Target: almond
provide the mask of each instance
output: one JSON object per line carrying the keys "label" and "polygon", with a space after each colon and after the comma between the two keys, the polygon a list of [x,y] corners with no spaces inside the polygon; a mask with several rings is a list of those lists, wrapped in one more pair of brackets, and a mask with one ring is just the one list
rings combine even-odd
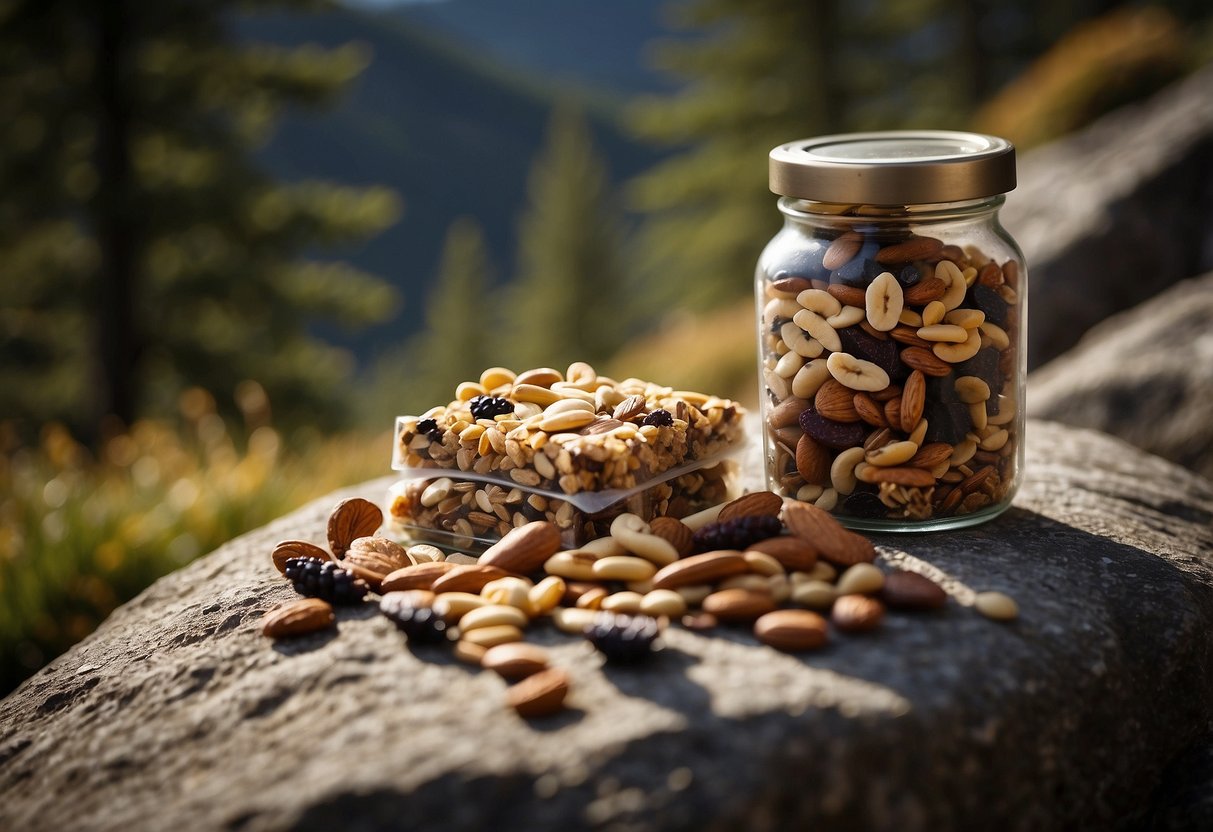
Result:
{"label": "almond", "polygon": [[286,561],[291,558],[300,557],[314,557],[326,560],[331,560],[329,553],[320,547],[307,541],[295,540],[286,540],[278,543],[273,550],[271,556],[274,565],[280,573],[285,574]]}
{"label": "almond", "polygon": [[930,276],[905,289],[903,298],[906,305],[923,306],[932,301],[942,298],[947,288],[947,284],[941,278]]}
{"label": "almond", "polygon": [[855,422],[860,421],[860,416],[856,409],[854,402],[854,391],[832,377],[821,385],[814,398],[814,407],[821,415],[834,421],[843,422]]}
{"label": "almond", "polygon": [[957,490],[961,492],[964,496],[976,491],[987,478],[994,473],[994,467],[988,465],[976,471],[970,476],[960,483]]}
{"label": "almond", "polygon": [[328,541],[333,555],[338,559],[343,558],[350,544],[356,539],[372,535],[379,529],[383,521],[382,511],[377,505],[363,498],[351,498],[339,502],[329,517],[327,531]]}
{"label": "almond", "polygon": [[830,270],[836,269],[850,261],[860,250],[863,240],[862,235],[854,231],[848,231],[833,240],[825,252],[822,262],[823,267]]}
{"label": "almond", "polygon": [[900,352],[900,361],[907,366],[933,377],[943,377],[951,373],[952,369],[949,363],[939,358],[930,350],[917,346],[908,346]]}
{"label": "almond", "polygon": [[480,664],[483,668],[494,671],[506,679],[513,680],[521,679],[548,668],[548,657],[546,652],[539,646],[522,642],[516,642],[497,645],[488,649],[480,658]]}
{"label": "almond", "polygon": [[693,550],[693,538],[694,532],[680,520],[672,517],[665,516],[654,518],[649,524],[651,533],[666,540],[676,549],[680,558],[689,555]]}
{"label": "almond", "polygon": [[953,447],[947,443],[941,442],[925,444],[905,465],[909,467],[931,469],[949,459],[953,452]]}
{"label": "almond", "polygon": [[495,567],[510,573],[524,575],[537,571],[554,554],[562,548],[562,536],[558,525],[548,521],[534,521],[512,529],[486,550],[479,560],[479,565]]}
{"label": "almond", "polygon": [[879,403],[868,392],[860,391],[853,394],[853,406],[860,419],[873,427],[882,428],[889,427],[884,412],[883,406]]}
{"label": "almond", "polygon": [[828,624],[822,616],[808,610],[783,609],[770,612],[762,616],[755,622],[754,629],[755,636],[767,645],[786,652],[799,652],[816,649],[825,645],[828,639]]}
{"label": "almond", "polygon": [[800,414],[809,406],[809,402],[805,399],[792,396],[786,399],[773,409],[768,416],[768,422],[772,428],[779,429],[797,424]]}
{"label": "almond", "polygon": [[901,430],[907,434],[913,431],[922,417],[925,405],[925,398],[926,390],[925,377],[921,370],[915,369],[906,380],[903,387],[899,416]]}
{"label": "almond", "polygon": [[757,590],[738,588],[729,588],[714,592],[707,596],[701,604],[703,611],[712,614],[720,621],[752,621],[776,609],[776,604],[770,592]]}
{"label": "almond", "polygon": [[273,638],[293,637],[312,633],[333,626],[335,618],[332,606],[323,600],[315,598],[304,598],[284,604],[271,610],[264,615],[261,622],[261,630],[264,635]]}
{"label": "almond", "polygon": [[790,276],[771,281],[770,288],[774,291],[794,296],[803,291],[814,288],[812,281],[806,278],[797,276]]}
{"label": "almond", "polygon": [[848,286],[844,284],[832,284],[827,288],[827,292],[837,299],[842,305],[863,308],[866,306],[866,295],[865,290],[857,287]]}
{"label": "almond", "polygon": [[646,404],[646,398],[641,395],[633,394],[626,398],[616,406],[612,414],[612,418],[621,421],[625,421],[634,417],[644,412]]}
{"label": "almond", "polygon": [[866,632],[878,628],[882,622],[884,614],[884,605],[878,600],[862,594],[843,595],[835,600],[831,613],[831,620],[838,629],[847,632]]}
{"label": "almond", "polygon": [[457,565],[445,574],[439,577],[431,584],[430,589],[437,594],[457,591],[479,593],[485,585],[492,581],[509,576],[508,572],[497,567],[478,563],[479,564]]}
{"label": "almond", "polygon": [[410,566],[413,562],[398,543],[382,538],[365,537],[357,539],[350,544],[341,563],[342,567],[352,572],[355,576],[364,580],[374,589],[378,589],[386,576],[395,571]]}
{"label": "almond", "polygon": [[930,349],[931,343],[918,336],[916,328],[904,325],[898,325],[888,333],[894,340],[906,345],[919,347],[925,349]]}
{"label": "almond", "polygon": [[885,402],[884,407],[884,413],[888,426],[900,426],[901,420],[900,412],[901,408],[902,396],[898,396]]}
{"label": "almond", "polygon": [[798,571],[809,572],[815,565],[818,557],[816,548],[808,541],[795,536],[778,536],[749,545],[748,550],[762,552],[778,560],[789,572]]}
{"label": "almond", "polygon": [[806,483],[814,485],[824,485],[829,482],[831,458],[828,450],[813,439],[807,434],[802,434],[797,443],[795,457],[797,471]]}
{"label": "almond", "polygon": [[654,589],[664,588],[669,589],[695,584],[713,583],[726,577],[747,572],[748,566],[741,552],[734,550],[719,550],[683,558],[664,567],[653,576],[652,583]]}
{"label": "almond", "polygon": [[737,518],[752,516],[778,516],[783,504],[783,498],[779,495],[769,491],[760,491],[746,494],[726,504],[721,510],[716,521],[721,522]]}
{"label": "almond", "polygon": [[887,606],[897,609],[914,610],[938,609],[945,605],[948,597],[946,591],[935,582],[921,574],[902,570],[889,572],[885,579],[885,583],[880,594]]}
{"label": "almond", "polygon": [[532,718],[550,715],[561,710],[569,689],[569,678],[566,672],[558,668],[550,668],[533,674],[509,687],[506,692],[507,703],[523,718]]}
{"label": "almond", "polygon": [[848,566],[856,563],[873,561],[876,555],[875,548],[867,538],[847,530],[825,511],[810,504],[795,502],[786,505],[784,511],[785,524],[793,534],[807,541],[817,549],[820,557],[835,564]]}
{"label": "almond", "polygon": [[914,236],[902,242],[879,249],[875,256],[875,261],[883,265],[908,263],[915,260],[926,260],[940,253],[943,247],[942,241],[935,238],[923,236]]}
{"label": "almond", "polygon": [[386,575],[380,583],[380,591],[384,593],[396,591],[423,589],[428,590],[439,577],[456,568],[457,564],[444,562],[426,562],[398,569]]}

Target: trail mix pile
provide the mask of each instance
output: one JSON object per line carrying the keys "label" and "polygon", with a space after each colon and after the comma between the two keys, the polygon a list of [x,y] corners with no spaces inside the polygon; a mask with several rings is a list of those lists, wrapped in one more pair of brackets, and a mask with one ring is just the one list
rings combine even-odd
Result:
{"label": "trail mix pile", "polygon": [[1006,502],[1017,476],[1017,412],[1019,264],[1012,259],[1000,265],[975,247],[961,248],[931,237],[849,230],[823,242],[821,261],[808,275],[779,271],[764,283],[762,352],[769,477],[783,494],[844,516],[893,520],[926,520],[976,512]]}
{"label": "trail mix pile", "polygon": [[[560,530],[548,521],[535,521],[513,529],[477,560],[424,544],[406,547],[375,535],[384,517],[376,505],[359,497],[341,502],[327,525],[331,553],[306,541],[283,541],[272,552],[273,563],[306,598],[273,609],[263,618],[262,632],[277,639],[318,631],[335,625],[334,604],[362,604],[367,593],[377,593],[380,611],[415,644],[450,644],[457,658],[495,672],[512,683],[505,694],[508,704],[526,718],[560,711],[569,689],[568,673],[550,665],[546,651],[524,641],[527,628],[549,624],[563,632],[584,637],[611,663],[639,664],[650,659],[664,629],[674,623],[698,632],[721,626],[748,626],[761,643],[792,653],[825,647],[834,632],[863,633],[879,629],[887,608],[909,611],[935,610],[947,605],[947,591],[922,574],[876,567],[876,550],[867,538],[847,530],[822,509],[759,491],[680,520],[664,517],[648,522],[630,513],[617,516],[608,535],[573,550],[562,547]],[[974,608],[991,619],[1010,620],[1019,614],[1013,600],[999,592],[978,593]]]}

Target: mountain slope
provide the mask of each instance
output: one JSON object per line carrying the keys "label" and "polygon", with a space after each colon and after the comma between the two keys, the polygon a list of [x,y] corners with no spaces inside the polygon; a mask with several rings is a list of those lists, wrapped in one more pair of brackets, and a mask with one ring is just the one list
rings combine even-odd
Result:
{"label": "mountain slope", "polygon": [[[341,254],[359,266],[387,278],[402,291],[406,303],[396,322],[360,334],[324,333],[352,347],[364,363],[381,349],[407,337],[419,323],[445,231],[456,216],[471,215],[483,225],[490,249],[499,267],[493,279],[504,280],[513,266],[516,218],[524,203],[526,175],[542,140],[555,95],[551,89],[495,65],[472,50],[428,34],[388,13],[340,9],[317,15],[264,15],[239,21],[238,32],[248,40],[287,44],[314,43],[329,47],[355,40],[373,49],[373,60],[333,109],[319,113],[288,113],[260,157],[269,172],[284,179],[323,178],[350,184],[385,184],[397,189],[406,204],[402,221],[369,243]],[[606,116],[590,114],[597,147],[607,160],[614,181],[620,181],[651,163],[653,154],[628,141]]]}

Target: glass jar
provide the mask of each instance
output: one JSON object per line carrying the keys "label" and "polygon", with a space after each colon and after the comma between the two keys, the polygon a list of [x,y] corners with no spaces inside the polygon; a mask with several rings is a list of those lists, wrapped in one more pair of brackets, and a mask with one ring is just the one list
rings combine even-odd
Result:
{"label": "glass jar", "polygon": [[770,185],[786,222],[761,254],[756,275],[761,409],[767,484],[776,493],[822,507],[852,528],[875,531],[926,531],[972,525],[995,517],[1009,506],[1020,481],[1023,462],[1025,356],[1023,346],[1027,276],[1022,253],[997,220],[1006,193],[1015,187],[1014,148],[1005,140],[977,134],[939,131],[902,131],[829,136],[789,143],[770,151]]}

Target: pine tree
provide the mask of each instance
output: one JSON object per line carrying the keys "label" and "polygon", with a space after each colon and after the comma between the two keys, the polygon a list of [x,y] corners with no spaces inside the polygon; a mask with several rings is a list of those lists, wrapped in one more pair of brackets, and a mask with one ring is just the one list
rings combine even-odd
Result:
{"label": "pine tree", "polygon": [[[385,317],[395,296],[384,282],[342,263],[302,260],[304,250],[361,239],[392,222],[398,210],[394,194],[382,188],[354,189],[319,183],[280,186],[258,171],[251,157],[283,105],[323,105],[360,71],[366,58],[352,47],[329,50],[238,44],[228,32],[231,16],[259,5],[246,2],[27,0],[0,9],[0,116],[10,128],[0,134],[0,251],[4,288],[0,303],[0,415],[32,422],[57,418],[92,436],[105,417],[124,421],[169,409],[183,386],[204,385],[225,402],[238,382],[249,377],[263,384],[278,411],[310,421],[332,421],[339,409],[333,392],[351,368],[347,356],[310,333],[310,324],[331,321],[354,326]],[[307,0],[262,4],[312,9]]]}
{"label": "pine tree", "polygon": [[425,318],[426,328],[407,343],[403,349],[380,360],[374,386],[378,400],[377,415],[413,413],[450,401],[459,382],[477,380],[482,370],[498,362],[492,325],[493,313],[489,292],[494,276],[490,257],[480,225],[470,217],[461,217],[452,223],[446,234],[437,275],[427,302]]}
{"label": "pine tree", "polygon": [[682,149],[630,183],[632,204],[647,215],[640,238],[641,272],[650,291],[652,309],[682,306],[709,308],[751,293],[754,261],[781,221],[767,183],[767,153],[776,145],[799,138],[838,132],[917,126],[962,128],[978,86],[990,83],[983,45],[965,40],[975,36],[980,0],[908,0],[896,3],[845,4],[837,0],[694,0],[674,7],[682,26],[699,30],[703,36],[665,45],[657,54],[661,67],[691,82],[672,98],[650,98],[634,107],[632,123],[639,136]]}
{"label": "pine tree", "polygon": [[596,153],[584,118],[563,106],[553,113],[545,144],[531,170],[528,184],[529,202],[519,224],[517,269],[504,306],[506,335],[502,346],[517,369],[539,366],[564,367],[576,360],[597,361],[611,354],[628,335],[627,309],[622,294],[624,271],[621,261],[623,230],[605,166]]}

